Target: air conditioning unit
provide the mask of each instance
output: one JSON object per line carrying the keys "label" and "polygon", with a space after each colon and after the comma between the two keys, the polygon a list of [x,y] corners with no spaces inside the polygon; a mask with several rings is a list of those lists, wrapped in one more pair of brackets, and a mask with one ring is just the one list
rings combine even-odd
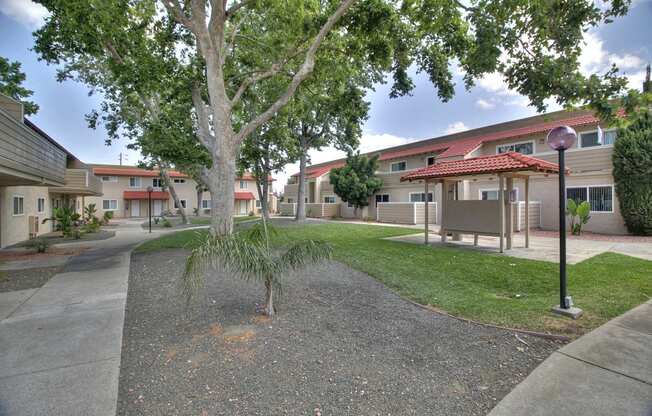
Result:
{"label": "air conditioning unit", "polygon": [[34,238],[38,235],[39,231],[39,217],[37,216],[29,216],[28,218],[29,238]]}

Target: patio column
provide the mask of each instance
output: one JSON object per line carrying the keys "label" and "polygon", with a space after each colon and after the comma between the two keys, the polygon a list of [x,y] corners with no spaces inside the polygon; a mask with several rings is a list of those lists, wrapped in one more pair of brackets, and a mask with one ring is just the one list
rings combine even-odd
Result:
{"label": "patio column", "polygon": [[505,212],[504,187],[504,179],[502,174],[498,174],[498,180],[499,184],[498,189],[499,189],[498,193],[499,211],[498,225],[499,235],[500,253],[504,253],[504,232]]}
{"label": "patio column", "polygon": [[424,210],[425,208],[424,216],[425,220],[424,233],[424,244],[428,245],[429,231],[429,218],[428,211],[429,207],[428,202],[428,181],[427,178],[424,182],[424,189],[425,195]]}
{"label": "patio column", "polygon": [[513,189],[513,184],[514,180],[513,177],[507,177],[506,182],[506,193],[508,196],[506,208],[507,209],[506,230],[506,249],[510,250],[512,248],[513,230],[514,226],[513,225],[514,220],[513,211],[513,205],[511,202],[511,196]]}
{"label": "patio column", "polygon": [[[454,200],[466,200],[466,190],[465,181],[461,181],[457,180],[454,184]],[[463,241],[463,233],[453,233],[453,241]]]}
{"label": "patio column", "polygon": [[442,219],[440,229],[441,241],[445,243],[447,239],[447,233],[446,228],[445,217],[447,209],[448,191],[448,183],[446,180],[442,180],[441,183],[442,192],[441,193],[442,204],[441,209],[441,217]]}
{"label": "patio column", "polygon": [[525,176],[525,181],[524,187],[525,193],[525,247],[529,249],[529,233],[530,229],[529,206],[529,176]]}

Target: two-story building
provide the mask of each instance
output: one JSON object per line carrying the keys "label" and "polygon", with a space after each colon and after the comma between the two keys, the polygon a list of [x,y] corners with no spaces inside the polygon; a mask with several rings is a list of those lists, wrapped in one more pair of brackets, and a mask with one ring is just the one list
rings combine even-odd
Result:
{"label": "two-story building", "polygon": [[[593,232],[624,235],[627,231],[620,213],[612,173],[612,153],[617,131],[603,124],[588,110],[554,112],[493,125],[368,153],[368,157],[378,155],[380,164],[377,174],[383,179],[383,188],[369,200],[369,206],[357,215],[382,222],[423,223],[424,185],[417,183],[401,182],[401,178],[413,170],[448,160],[464,159],[513,151],[551,162],[557,162],[557,153],[551,150],[546,143],[546,135],[553,128],[560,125],[572,126],[578,133],[578,140],[574,147],[566,151],[566,166],[572,171],[567,178],[566,198],[589,202],[591,206],[591,218],[585,229]],[[335,195],[329,181],[330,169],[344,165],[345,160],[341,159],[308,167],[307,172],[306,200],[310,216],[332,216],[353,217],[353,209]],[[530,199],[531,223],[543,229],[556,230],[558,210],[557,175],[550,175],[531,180]],[[497,177],[463,181],[456,189],[458,199],[498,199]],[[297,173],[285,185],[285,204],[281,204],[281,212],[288,214],[294,212],[297,195]],[[437,207],[441,205],[441,185],[436,185],[428,196],[432,222],[439,222],[442,216]],[[521,184],[517,184],[515,204],[523,205],[524,193]],[[598,133],[599,126],[604,134]]]}
{"label": "two-story building", "polygon": [[[116,165],[97,165],[93,166],[93,173],[102,184],[103,196],[87,199],[87,203],[95,203],[100,215],[107,211],[112,211],[115,218],[144,217],[148,216],[149,198],[147,188],[152,186],[152,216],[158,216],[168,213],[175,213],[179,208],[175,203],[168,190],[164,189],[160,175],[157,170],[148,170],[132,166]],[[210,192],[203,192],[199,201],[197,195],[197,184],[193,179],[182,173],[173,170],[168,172],[180,203],[188,215],[192,215],[197,208],[200,214],[210,214]],[[236,180],[234,185],[235,209],[235,215],[247,215],[252,212],[256,213],[261,209],[260,200],[256,187],[255,180],[250,174],[246,173]],[[270,204],[273,212],[276,208],[276,197],[270,194]]]}
{"label": "two-story building", "polygon": [[101,195],[101,183],[93,175],[90,168],[24,116],[22,103],[0,94],[0,248],[52,231],[53,222],[43,224],[43,219],[51,217],[54,209],[59,207],[68,206],[81,212],[81,204],[77,198]]}

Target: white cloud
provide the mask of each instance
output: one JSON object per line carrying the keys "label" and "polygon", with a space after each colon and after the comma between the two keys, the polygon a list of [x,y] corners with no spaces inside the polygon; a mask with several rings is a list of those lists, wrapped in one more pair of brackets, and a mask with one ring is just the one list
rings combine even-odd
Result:
{"label": "white cloud", "polygon": [[[366,132],[361,136],[359,149],[361,153],[365,153],[390,147],[397,146],[408,143],[417,139],[396,136],[391,134],[378,134]],[[320,150],[312,150],[309,152],[310,160],[310,164],[317,164],[334,160],[346,157],[345,153],[332,147],[328,147]],[[294,163],[286,166],[284,170],[275,175],[274,190],[278,192],[282,192],[289,176],[299,171],[299,163]]]}
{"label": "white cloud", "polygon": [[487,100],[480,98],[481,99],[477,99],[475,103],[477,107],[478,107],[485,110],[492,109],[495,107],[495,103],[491,100]]}
{"label": "white cloud", "polygon": [[448,125],[448,126],[444,131],[445,134],[452,134],[464,131],[469,130],[469,127],[465,125],[462,121],[458,121],[453,123]]}
{"label": "white cloud", "polygon": [[510,90],[503,78],[503,74],[497,72],[487,74],[477,81],[478,86],[487,91],[501,96],[511,96],[518,95],[517,91]]}
{"label": "white cloud", "polygon": [[0,0],[0,12],[6,15],[16,21],[26,26],[30,29],[35,29],[42,25],[45,18],[49,13],[45,7],[30,0]]}

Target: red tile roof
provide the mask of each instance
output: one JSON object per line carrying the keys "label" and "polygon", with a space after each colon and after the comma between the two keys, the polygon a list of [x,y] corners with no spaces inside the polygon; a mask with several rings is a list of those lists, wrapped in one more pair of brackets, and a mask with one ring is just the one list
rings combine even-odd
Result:
{"label": "red tile roof", "polygon": [[[152,177],[158,177],[159,173],[158,170],[151,170],[143,169],[135,167],[94,167],[92,172],[96,175],[119,176],[129,176]],[[186,178],[188,176],[180,172],[174,171],[168,171],[170,177],[182,178]]]}
{"label": "red tile roof", "polygon": [[[148,200],[148,192],[144,191],[124,191],[123,196],[124,200]],[[170,197],[169,193],[165,191],[152,191],[151,196],[152,200],[168,200]]]}
{"label": "red tile roof", "polygon": [[488,174],[495,174],[505,172],[531,171],[543,173],[558,173],[559,169],[557,164],[532,157],[523,155],[517,152],[508,152],[501,154],[449,161],[445,161],[423,168],[413,171],[401,178],[401,181],[462,176]]}
{"label": "red tile roof", "polygon": [[439,143],[428,143],[427,145],[392,151],[381,153],[379,160],[386,160],[426,153],[435,153],[442,152],[437,156],[442,157],[465,156],[483,143],[533,134],[546,132],[557,126],[566,125],[573,127],[596,123],[600,120],[592,114],[587,114],[559,120],[539,123],[523,127],[475,136],[457,140],[452,140]]}
{"label": "red tile roof", "polygon": [[246,191],[248,192],[235,192],[235,200],[253,200],[255,199],[254,195],[250,192]]}
{"label": "red tile roof", "polygon": [[[339,167],[344,166],[345,162],[343,161],[337,161],[339,162],[329,163],[330,164],[314,167],[308,167],[306,170],[306,179],[313,179],[321,176],[331,171],[331,169]],[[300,174],[296,173],[291,176],[297,176]]]}

